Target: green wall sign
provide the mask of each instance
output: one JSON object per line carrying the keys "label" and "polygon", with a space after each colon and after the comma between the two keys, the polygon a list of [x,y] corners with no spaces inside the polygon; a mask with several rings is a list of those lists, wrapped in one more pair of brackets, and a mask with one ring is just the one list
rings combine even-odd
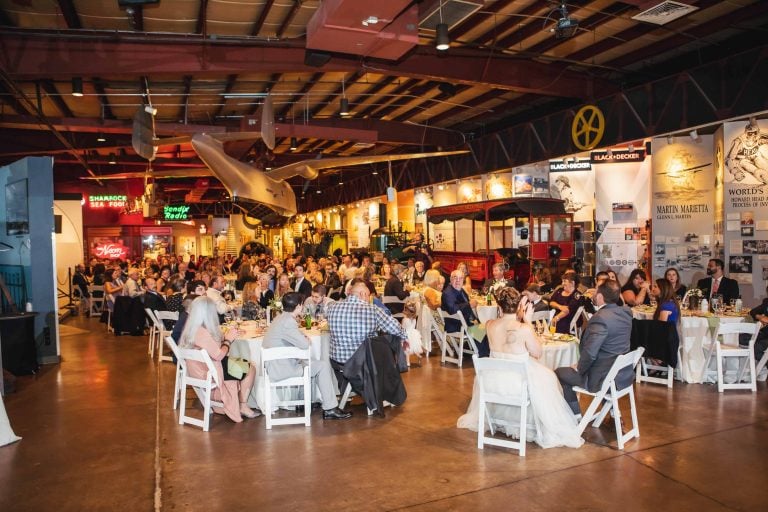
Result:
{"label": "green wall sign", "polygon": [[167,205],[163,207],[163,220],[170,221],[184,221],[189,219],[189,215],[190,205]]}

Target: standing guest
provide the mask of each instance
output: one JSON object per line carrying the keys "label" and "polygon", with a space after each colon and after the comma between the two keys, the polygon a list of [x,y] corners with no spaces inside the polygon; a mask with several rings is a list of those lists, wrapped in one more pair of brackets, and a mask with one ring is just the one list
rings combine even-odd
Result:
{"label": "standing guest", "polygon": [[291,285],[292,290],[301,294],[305,298],[311,295],[312,284],[304,275],[304,266],[301,264],[294,264],[294,279]]}
{"label": "standing guest", "polygon": [[622,297],[627,305],[631,307],[650,304],[650,285],[646,280],[646,275],[644,271],[640,269],[634,269],[631,273],[626,283],[621,289],[622,293]]}
{"label": "standing guest", "polygon": [[[629,352],[632,323],[632,313],[629,308],[615,305],[619,297],[620,288],[616,281],[608,280],[596,289],[595,300],[598,310],[588,322],[580,343],[580,356],[577,366],[556,368],[556,373],[563,389],[563,395],[574,413],[580,420],[581,414],[578,399],[572,387],[579,386],[593,393],[600,389],[614,362],[618,356]],[[634,377],[634,370],[630,367],[622,370],[616,378],[617,389],[622,389],[631,384]]]}
{"label": "standing guest", "polygon": [[335,301],[326,296],[327,291],[324,285],[318,284],[313,287],[311,296],[304,301],[304,312],[311,315],[313,319],[318,319],[319,314],[325,316],[327,313],[327,307]]}
{"label": "standing guest", "polygon": [[[383,294],[384,297],[396,297],[400,300],[405,300],[410,295],[409,292],[404,289],[403,282],[401,281],[401,277],[405,271],[405,268],[400,264],[395,264],[392,269],[392,276],[386,281]],[[397,314],[402,313],[403,305],[402,303],[387,303],[386,305],[392,314]]]}
{"label": "standing guest", "polygon": [[108,280],[104,284],[107,307],[108,311],[114,311],[114,304],[117,296],[124,294],[124,285],[121,276],[121,270],[118,268],[114,268],[108,276]]}
{"label": "standing guest", "polygon": [[136,267],[131,267],[128,272],[128,278],[125,283],[125,295],[132,298],[139,296],[143,293],[143,291],[138,281],[139,279],[139,271]]}
{"label": "standing guest", "polygon": [[365,283],[361,281],[353,285],[348,296],[345,300],[332,303],[327,307],[327,312],[330,334],[330,358],[333,365],[342,366],[354,353],[365,340],[381,331],[397,336],[402,340],[407,337],[397,320],[387,314],[379,308],[370,303],[370,293]]}
{"label": "standing guest", "polygon": [[[246,375],[239,378],[230,374],[226,364],[231,343],[241,333],[235,328],[230,328],[222,335],[217,313],[218,309],[216,303],[210,297],[198,297],[193,301],[189,310],[189,315],[180,338],[179,346],[183,348],[194,348],[205,350],[211,357],[221,385],[214,389],[212,399],[223,402],[223,408],[213,408],[214,412],[226,415],[235,422],[241,422],[243,418],[254,418],[259,414],[248,407],[247,400],[255,378],[255,368],[251,365]],[[208,373],[208,368],[204,363],[197,361],[187,361],[188,371],[193,378],[205,379]]]}
{"label": "standing guest", "polygon": [[[488,357],[490,353],[488,342],[485,333],[485,329],[479,325],[479,322],[473,311],[477,305],[477,301],[470,298],[462,286],[465,277],[462,271],[458,269],[451,273],[450,285],[445,287],[442,293],[441,300],[441,309],[451,315],[461,312],[469,331],[468,334],[474,338],[477,342],[478,353],[479,357]],[[458,332],[461,328],[461,324],[459,320],[449,318],[445,318],[445,329],[447,333]]]}
{"label": "standing guest", "polygon": [[697,286],[703,292],[706,297],[710,298],[717,293],[723,296],[724,305],[740,297],[739,285],[736,281],[724,276],[724,262],[719,259],[709,259],[706,273],[709,277],[699,280]]}
{"label": "standing guest", "polygon": [[[310,340],[299,328],[299,322],[302,316],[303,310],[301,303],[302,297],[299,293],[289,292],[282,297],[282,313],[273,320],[264,336],[263,345],[265,349],[276,347],[296,347],[306,351],[310,346]],[[329,360],[312,360],[310,367],[311,375],[319,389],[322,398],[323,420],[341,420],[350,418],[352,414],[339,409],[333,382],[333,374]],[[304,366],[300,360],[293,359],[289,360],[283,360],[267,361],[265,369],[271,380],[278,381],[303,375]]]}
{"label": "standing guest", "polygon": [[673,267],[666,270],[665,275],[665,279],[670,282],[674,293],[678,299],[678,301],[682,299],[687,292],[687,287],[681,283],[681,279],[678,270]]}
{"label": "standing guest", "polygon": [[652,319],[665,322],[676,323],[679,321],[680,311],[676,296],[670,282],[666,278],[662,278],[655,280],[650,293],[657,299],[657,305]]}
{"label": "standing guest", "polygon": [[495,263],[492,268],[492,277],[486,280],[483,285],[484,294],[490,292],[495,294],[498,290],[509,285],[504,275],[504,267],[502,263]]}
{"label": "standing guest", "polygon": [[156,286],[156,279],[149,277],[144,280],[144,286],[145,290],[143,296],[144,307],[154,311],[167,311],[167,306],[164,297],[157,293]]}
{"label": "standing guest", "polygon": [[580,305],[581,295],[576,289],[578,278],[574,272],[565,272],[562,277],[562,286],[553,293],[549,301],[549,306],[557,312],[552,319],[551,324],[556,326],[556,332],[566,334],[570,333],[570,325]]}
{"label": "standing guest", "polygon": [[291,292],[290,279],[287,273],[282,273],[278,278],[274,295],[276,300],[280,300],[285,293]]}

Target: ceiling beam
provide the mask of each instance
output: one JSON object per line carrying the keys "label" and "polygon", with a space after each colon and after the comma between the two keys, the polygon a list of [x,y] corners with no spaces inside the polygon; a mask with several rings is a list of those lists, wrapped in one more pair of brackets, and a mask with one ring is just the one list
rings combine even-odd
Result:
{"label": "ceiling beam", "polygon": [[200,3],[197,21],[196,24],[195,33],[203,35],[205,37],[207,34],[207,12],[208,0],[200,0]]}
{"label": "ceiling beam", "polygon": [[490,6],[481,10],[474,15],[469,17],[458,25],[451,29],[449,33],[450,39],[453,41],[458,40],[468,32],[472,30],[480,24],[493,17],[515,1],[516,0],[498,0]]}
{"label": "ceiling beam", "polygon": [[346,89],[355,84],[361,77],[365,75],[365,71],[357,71],[349,77],[345,79],[345,86],[340,85],[316,104],[313,108],[310,109],[308,117],[313,117],[321,111],[332,101]]}
{"label": "ceiling beam", "polygon": [[254,24],[254,25],[251,31],[251,36],[258,36],[272,7],[274,0],[267,0],[265,3],[263,8]]}
{"label": "ceiling beam", "polygon": [[64,100],[53,82],[49,80],[42,80],[40,84],[43,89],[46,93],[51,101],[55,104],[63,117],[75,117],[73,113]]}
{"label": "ceiling beam", "polygon": [[307,80],[299,91],[292,96],[290,98],[287,103],[275,116],[275,120],[285,120],[286,117],[291,110],[293,106],[301,100],[305,94],[309,93],[312,88],[321,80],[324,74],[323,72],[317,72],[311,76],[309,80]]}
{"label": "ceiling beam", "polygon": [[130,15],[131,17],[131,23],[135,31],[140,32],[144,32],[143,19],[143,5],[139,4],[130,7],[132,11]]}
{"label": "ceiling beam", "polygon": [[15,96],[14,92],[7,88],[5,84],[0,81],[0,100],[6,104],[18,114],[16,115],[25,116],[30,115],[30,111],[27,110]]}
{"label": "ceiling beam", "polygon": [[[107,75],[119,77],[140,74],[190,74],[203,77],[232,73],[264,73],[317,72],[317,68],[304,64],[304,47],[291,48],[279,46],[245,46],[207,42],[172,43],[145,39],[151,46],[135,40],[78,39],[74,38],[30,37],[14,32],[0,34],[0,44],[5,49],[0,58],[0,65],[17,80],[47,78],[69,79],[73,76]],[[510,56],[463,48],[452,49],[449,56],[440,56],[432,47],[419,47],[399,63],[373,62],[377,72],[422,80],[433,80],[473,86],[478,86],[551,96],[585,99],[604,96],[616,91],[617,87],[609,82],[567,69],[558,63],[546,63]],[[366,64],[356,57],[336,55],[323,68],[324,72],[357,72]]]}
{"label": "ceiling beam", "polygon": [[105,87],[105,83],[99,76],[94,76],[92,80],[94,88],[97,93],[99,100],[101,104],[102,114],[101,118],[110,120],[117,119],[113,112],[110,106]]}
{"label": "ceiling beam", "polygon": [[283,20],[280,26],[276,32],[276,36],[278,39],[283,37],[284,34],[288,27],[295,17],[301,7],[301,0],[294,0],[294,5],[286,16]]}
{"label": "ceiling beam", "polygon": [[222,97],[222,102],[218,107],[213,117],[214,122],[215,119],[221,117],[225,107],[227,99],[223,98],[224,95],[231,93],[237,81],[238,75],[234,74],[227,75],[227,79]]}
{"label": "ceiling beam", "polygon": [[13,27],[15,26],[12,21],[11,19],[5,11],[4,9],[0,9],[0,26]]}
{"label": "ceiling beam", "polygon": [[69,29],[81,29],[82,27],[80,19],[76,9],[75,8],[72,0],[58,0],[59,8],[62,14]]}

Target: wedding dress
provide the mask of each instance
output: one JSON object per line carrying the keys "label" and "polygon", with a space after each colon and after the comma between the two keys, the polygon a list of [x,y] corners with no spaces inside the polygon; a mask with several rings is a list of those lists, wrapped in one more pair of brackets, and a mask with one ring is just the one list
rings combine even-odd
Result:
{"label": "wedding dress", "polygon": [[[570,408],[563,397],[561,387],[554,372],[537,361],[527,353],[491,352],[491,357],[510,360],[527,361],[526,370],[530,403],[528,410],[527,440],[535,442],[543,448],[562,446],[577,448],[583,444],[576,420]],[[510,426],[499,425],[493,429],[500,430],[511,437],[519,438],[520,408],[506,405],[488,404],[489,411],[492,418],[508,422]],[[484,381],[487,392],[504,393],[515,393],[521,386],[520,376],[512,372],[495,371],[487,373]],[[458,419],[457,427],[477,431],[479,407],[479,389],[476,377],[471,401],[466,413]]]}

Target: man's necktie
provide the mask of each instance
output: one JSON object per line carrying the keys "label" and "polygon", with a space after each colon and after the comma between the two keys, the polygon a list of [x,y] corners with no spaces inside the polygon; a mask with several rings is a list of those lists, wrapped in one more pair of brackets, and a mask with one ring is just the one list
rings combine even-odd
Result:
{"label": "man's necktie", "polygon": [[712,294],[713,295],[717,294],[717,293],[719,286],[719,279],[713,279]]}

